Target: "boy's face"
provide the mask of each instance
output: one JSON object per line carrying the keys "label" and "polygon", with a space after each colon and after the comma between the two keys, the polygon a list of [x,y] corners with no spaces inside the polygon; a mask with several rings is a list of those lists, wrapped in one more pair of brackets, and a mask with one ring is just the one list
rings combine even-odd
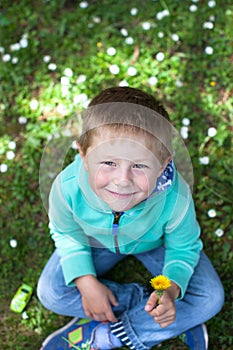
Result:
{"label": "boy's face", "polygon": [[105,135],[94,137],[91,145],[84,156],[80,147],[79,148],[81,156],[88,174],[89,182],[92,189],[113,211],[125,211],[133,207],[147,198],[153,191],[155,187],[157,179],[165,167],[167,163],[162,167],[154,153],[146,147],[146,143],[145,136],[140,135],[132,137],[127,134],[118,138],[110,132]]}

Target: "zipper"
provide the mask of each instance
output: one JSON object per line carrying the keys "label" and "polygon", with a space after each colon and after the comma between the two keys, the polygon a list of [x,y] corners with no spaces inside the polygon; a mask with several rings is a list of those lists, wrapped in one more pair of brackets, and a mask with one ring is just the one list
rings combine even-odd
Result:
{"label": "zipper", "polygon": [[116,253],[119,254],[120,252],[119,246],[118,243],[118,238],[117,234],[118,234],[119,221],[124,212],[113,212],[114,217],[112,229],[112,233],[114,237],[114,242]]}

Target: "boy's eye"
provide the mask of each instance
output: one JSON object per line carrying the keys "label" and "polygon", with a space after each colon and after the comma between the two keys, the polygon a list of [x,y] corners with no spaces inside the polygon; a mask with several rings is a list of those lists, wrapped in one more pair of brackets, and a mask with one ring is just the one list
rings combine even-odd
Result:
{"label": "boy's eye", "polygon": [[115,166],[115,163],[111,161],[105,161],[101,163],[108,166]]}
{"label": "boy's eye", "polygon": [[143,169],[148,167],[144,164],[135,164],[134,163],[133,168],[139,169]]}

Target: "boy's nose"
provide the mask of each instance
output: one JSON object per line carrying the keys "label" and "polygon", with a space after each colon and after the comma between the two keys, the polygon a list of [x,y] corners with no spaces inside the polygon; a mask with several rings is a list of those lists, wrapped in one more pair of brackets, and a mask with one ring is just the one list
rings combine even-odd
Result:
{"label": "boy's nose", "polygon": [[130,170],[128,169],[119,169],[119,170],[114,178],[114,183],[116,186],[120,186],[124,187],[129,186],[130,183],[131,185],[132,180]]}

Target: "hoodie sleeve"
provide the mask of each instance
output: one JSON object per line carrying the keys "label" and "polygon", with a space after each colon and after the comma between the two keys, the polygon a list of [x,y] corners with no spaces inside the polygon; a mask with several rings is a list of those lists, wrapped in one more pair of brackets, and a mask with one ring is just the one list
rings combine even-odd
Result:
{"label": "hoodie sleeve", "polygon": [[66,284],[69,286],[73,286],[74,284],[73,280],[80,276],[88,274],[96,275],[95,269],[93,264],[91,250],[88,238],[84,233],[82,229],[75,219],[72,211],[72,207],[67,198],[65,198],[62,188],[62,178],[59,174],[52,186],[49,199],[49,225],[51,236],[55,243],[55,245],[61,258],[61,263]]}

